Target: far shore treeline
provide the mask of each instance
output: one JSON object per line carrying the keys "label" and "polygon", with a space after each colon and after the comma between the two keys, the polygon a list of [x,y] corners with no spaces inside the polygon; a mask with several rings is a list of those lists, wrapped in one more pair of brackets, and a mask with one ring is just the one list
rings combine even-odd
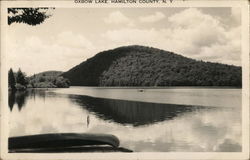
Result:
{"label": "far shore treeline", "polygon": [[66,72],[54,71],[48,71],[36,74],[32,76],[28,77],[20,69],[15,73],[11,68],[9,71],[9,89],[18,90],[22,90],[28,88],[63,88],[71,86],[128,86],[143,87],[148,86],[152,87],[171,86],[214,86],[237,87],[242,87],[242,68],[238,66],[224,64],[218,63],[206,62],[189,58],[170,52],[151,47],[139,46],[135,45],[133,46],[125,46],[101,52],[90,58]]}
{"label": "far shore treeline", "polygon": [[56,71],[49,71],[36,74],[32,75],[34,76],[27,77],[25,73],[21,71],[20,67],[17,72],[14,72],[11,67],[10,70],[8,72],[8,86],[9,90],[14,90],[12,91],[19,90],[25,90],[28,88],[68,88],[70,84],[68,79],[64,78],[61,76],[62,72]]}

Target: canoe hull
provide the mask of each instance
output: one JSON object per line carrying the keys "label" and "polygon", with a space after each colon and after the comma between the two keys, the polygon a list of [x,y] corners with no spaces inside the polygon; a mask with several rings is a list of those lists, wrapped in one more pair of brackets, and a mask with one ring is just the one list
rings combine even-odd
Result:
{"label": "canoe hull", "polygon": [[116,136],[108,134],[97,134],[77,133],[57,133],[55,134],[41,134],[28,136],[12,137],[9,138],[9,150],[15,150],[36,149],[48,149],[76,147],[87,146],[103,145],[107,145],[111,146],[115,148],[119,147],[119,140]]}

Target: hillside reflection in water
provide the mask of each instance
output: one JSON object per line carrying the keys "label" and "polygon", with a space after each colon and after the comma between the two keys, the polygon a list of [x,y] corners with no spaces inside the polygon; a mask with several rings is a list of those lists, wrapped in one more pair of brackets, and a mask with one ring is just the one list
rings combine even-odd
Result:
{"label": "hillside reflection in water", "polygon": [[229,107],[211,107],[155,103],[103,98],[96,98],[89,96],[57,93],[57,89],[35,89],[22,92],[9,93],[9,130],[10,136],[16,136],[49,133],[76,132],[85,133],[104,133],[116,135],[120,140],[120,145],[136,152],[159,152],[180,151],[185,152],[190,151],[200,152],[204,151],[208,152],[219,151],[235,152],[241,151],[241,106]]}
{"label": "hillside reflection in water", "polygon": [[162,104],[143,102],[132,101],[122,100],[108,99],[100,98],[96,98],[88,96],[70,95],[70,99],[74,102],[86,109],[100,118],[104,120],[108,120],[125,125],[129,125],[138,126],[143,125],[150,124],[166,120],[170,120],[187,112],[191,112],[200,109],[208,109],[212,107],[189,106],[169,104]]}

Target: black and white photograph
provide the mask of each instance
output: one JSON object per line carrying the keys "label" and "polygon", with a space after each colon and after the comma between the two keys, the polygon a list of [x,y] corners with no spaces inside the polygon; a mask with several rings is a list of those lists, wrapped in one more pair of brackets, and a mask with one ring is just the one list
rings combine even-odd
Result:
{"label": "black and white photograph", "polygon": [[[146,3],[154,3],[148,0],[140,1],[141,7],[128,7],[138,1],[117,1],[107,2],[111,6],[99,7],[87,7],[83,4],[91,1],[71,1],[73,6],[47,5],[37,3],[17,6],[14,2],[5,3],[3,11],[5,18],[0,21],[4,26],[4,33],[1,37],[2,52],[1,57],[1,103],[1,131],[6,124],[1,135],[5,142],[0,146],[7,146],[4,154],[2,149],[2,155],[10,156],[15,155],[14,159],[26,154],[30,155],[30,159],[36,159],[33,155],[57,155],[64,154],[64,159],[69,155],[78,154],[82,155],[97,154],[100,158],[106,155],[126,155],[134,155],[130,158],[144,159],[135,155],[146,153],[158,154],[181,153],[205,153],[218,154],[222,153],[237,154],[244,159],[249,150],[248,144],[244,145],[244,140],[248,140],[249,133],[245,124],[249,124],[248,117],[244,118],[249,112],[249,54],[249,50],[244,48],[249,34],[243,24],[248,24],[242,16],[248,17],[243,4],[248,1],[241,1],[238,6],[222,5],[214,6],[185,5],[187,0],[178,2],[185,4],[180,6],[174,6],[175,1],[169,1],[153,7]],[[112,3],[122,3],[122,6],[112,6]],[[131,3],[127,7],[125,3]]]}

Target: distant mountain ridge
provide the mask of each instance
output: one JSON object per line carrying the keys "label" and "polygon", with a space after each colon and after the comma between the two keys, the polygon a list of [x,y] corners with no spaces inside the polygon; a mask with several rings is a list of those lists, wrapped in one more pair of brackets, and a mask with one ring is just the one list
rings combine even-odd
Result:
{"label": "distant mountain ridge", "polygon": [[236,86],[240,88],[242,79],[241,67],[217,63],[199,61],[192,59],[170,52],[151,47],[139,46],[135,45],[133,46],[127,46],[101,52],[69,70],[69,71],[62,73],[62,76],[68,79],[73,86]]}
{"label": "distant mountain ridge", "polygon": [[[46,71],[35,74],[32,76],[36,75],[34,76],[43,76],[41,75],[46,76],[58,76],[64,72],[60,71],[50,70],[51,71]],[[31,75],[30,77],[32,77]]]}

